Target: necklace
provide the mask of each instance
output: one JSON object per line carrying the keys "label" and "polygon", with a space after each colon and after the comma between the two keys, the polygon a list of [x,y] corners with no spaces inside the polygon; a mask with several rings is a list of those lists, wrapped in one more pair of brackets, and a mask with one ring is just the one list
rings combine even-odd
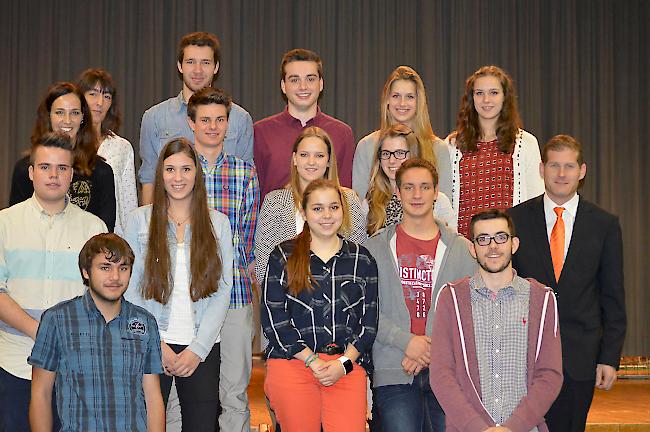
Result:
{"label": "necklace", "polygon": [[190,217],[190,215],[187,216],[184,220],[180,221],[177,220],[168,208],[168,218],[170,219],[179,227],[185,223]]}

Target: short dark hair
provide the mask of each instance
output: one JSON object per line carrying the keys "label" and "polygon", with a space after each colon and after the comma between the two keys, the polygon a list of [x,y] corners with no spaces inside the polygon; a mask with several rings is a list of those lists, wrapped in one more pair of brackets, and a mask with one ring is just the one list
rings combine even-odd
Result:
{"label": "short dark hair", "polygon": [[188,101],[187,114],[192,121],[196,121],[196,111],[198,106],[203,105],[208,105],[213,104],[225,106],[228,117],[232,106],[232,97],[220,89],[212,87],[206,87],[193,94]]}
{"label": "short dark hair", "polygon": [[320,56],[316,53],[312,51],[305,49],[300,48],[296,48],[289,51],[284,54],[282,59],[281,68],[281,79],[284,80],[286,75],[285,70],[285,66],[289,63],[297,61],[306,61],[315,62],[317,65],[317,67],[319,78],[323,78],[322,63]]}
{"label": "short dark hair", "polygon": [[469,233],[471,237],[471,240],[474,240],[474,234],[473,230],[475,225],[478,221],[490,220],[495,219],[502,219],[506,220],[509,229],[509,233],[512,237],[516,237],[516,233],[514,223],[510,215],[506,212],[502,210],[496,209],[491,209],[478,213],[472,216],[469,228]]}
{"label": "short dark hair", "polygon": [[184,35],[179,43],[177,54],[177,59],[178,63],[182,63],[184,58],[184,49],[188,46],[192,45],[201,47],[206,46],[210,47],[213,51],[215,64],[220,62],[220,42],[216,36],[207,32],[194,32]]}
{"label": "short dark hair", "polygon": [[89,280],[83,276],[83,269],[90,275],[93,260],[96,255],[103,254],[109,262],[118,263],[123,259],[125,265],[132,266],[135,258],[133,251],[129,244],[121,237],[113,233],[102,233],[94,236],[89,239],[82,248],[79,254],[78,264],[84,285],[89,286]]}
{"label": "short dark hair", "polygon": [[35,152],[38,147],[42,147],[57,148],[69,151],[71,154],[71,158],[73,158],[74,147],[72,138],[67,133],[60,131],[56,131],[52,132],[48,132],[38,137],[32,145],[29,156],[30,165],[33,166],[35,161]]}
{"label": "short dark hair", "polygon": [[556,135],[549,140],[544,146],[541,155],[544,164],[548,161],[548,151],[560,151],[564,149],[569,149],[577,152],[577,161],[581,166],[584,162],[582,146],[578,140],[569,135]]}
{"label": "short dark hair", "polygon": [[401,186],[401,182],[403,174],[408,170],[414,168],[423,168],[430,172],[433,181],[434,187],[438,185],[439,176],[436,168],[434,164],[429,161],[425,159],[419,158],[411,158],[403,162],[398,170],[397,170],[395,179],[398,190]]}
{"label": "short dark hair", "polygon": [[95,84],[99,84],[100,90],[102,94],[107,93],[111,95],[112,101],[111,106],[108,111],[104,120],[101,125],[101,132],[102,136],[107,136],[111,133],[118,133],[121,125],[121,114],[119,110],[117,92],[111,74],[104,69],[96,68],[90,68],[82,72],[77,81],[77,86],[83,94],[93,89]]}

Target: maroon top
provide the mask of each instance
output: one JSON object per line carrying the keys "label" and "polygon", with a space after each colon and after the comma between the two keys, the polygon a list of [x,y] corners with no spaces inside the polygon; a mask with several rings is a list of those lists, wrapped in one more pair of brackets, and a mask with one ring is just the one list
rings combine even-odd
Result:
{"label": "maroon top", "polygon": [[290,115],[286,107],[284,111],[256,122],[254,126],[254,161],[256,166],[262,198],[270,191],[284,187],[289,182],[292,150],[295,140],[305,127],[317,126],[325,130],[332,140],[336,157],[339,179],[342,186],[351,187],[352,179],[352,165],[355,148],[355,143],[351,127],[343,122],[325,114],[318,108],[316,116],[308,121],[304,127],[299,120]]}
{"label": "maroon top", "polygon": [[411,321],[411,333],[421,336],[426,334],[426,322],[431,303],[433,279],[432,274],[434,266],[438,242],[440,238],[440,231],[432,240],[421,240],[408,235],[398,223],[396,230],[396,252],[398,259],[398,264],[403,293]]}
{"label": "maroon top", "polygon": [[[429,374],[431,387],[446,414],[446,432],[464,431],[479,432],[496,425],[481,402],[481,391],[472,312],[470,278],[466,277],[443,287],[438,295],[433,322]],[[559,393],[563,383],[561,346],[556,303],[551,290],[533,279],[527,279],[530,283],[528,344],[527,353],[527,394],[502,426],[514,432],[528,432],[536,426],[540,432],[549,432],[543,417]]]}
{"label": "maroon top", "polygon": [[464,154],[459,164],[460,186],[459,205],[458,232],[468,238],[469,224],[473,215],[482,211],[493,208],[504,210],[512,207],[513,184],[514,183],[512,153],[504,153],[497,147],[497,139],[490,142],[477,142],[478,150],[474,152]]}

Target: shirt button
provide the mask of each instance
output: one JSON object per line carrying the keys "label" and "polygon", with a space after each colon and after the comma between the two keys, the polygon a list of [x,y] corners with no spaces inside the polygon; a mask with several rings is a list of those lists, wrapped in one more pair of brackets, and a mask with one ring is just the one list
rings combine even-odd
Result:
{"label": "shirt button", "polygon": [[499,378],[499,374],[495,374],[495,376],[494,374],[495,378]]}
{"label": "shirt button", "polygon": [[496,326],[495,324],[495,329],[498,329],[499,327],[498,323]]}
{"label": "shirt button", "polygon": [[499,403],[497,402],[499,402],[499,398],[495,398],[495,402]]}
{"label": "shirt button", "polygon": [[499,353],[500,351],[501,350],[497,349],[496,348],[495,353]]}

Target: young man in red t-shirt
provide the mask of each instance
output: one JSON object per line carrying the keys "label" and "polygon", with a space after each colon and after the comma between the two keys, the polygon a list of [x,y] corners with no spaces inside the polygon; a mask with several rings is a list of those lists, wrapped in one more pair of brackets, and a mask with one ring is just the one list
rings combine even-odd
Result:
{"label": "young man in red t-shirt", "polygon": [[373,392],[378,415],[385,431],[444,431],[444,414],[429,385],[429,369],[433,304],[438,291],[447,282],[471,275],[476,271],[476,263],[469,253],[467,241],[433,217],[433,208],[438,192],[438,173],[430,162],[416,158],[405,161],[396,173],[396,181],[403,210],[402,223],[386,227],[367,241],[366,246],[377,261],[379,273],[379,326],[373,349]]}

